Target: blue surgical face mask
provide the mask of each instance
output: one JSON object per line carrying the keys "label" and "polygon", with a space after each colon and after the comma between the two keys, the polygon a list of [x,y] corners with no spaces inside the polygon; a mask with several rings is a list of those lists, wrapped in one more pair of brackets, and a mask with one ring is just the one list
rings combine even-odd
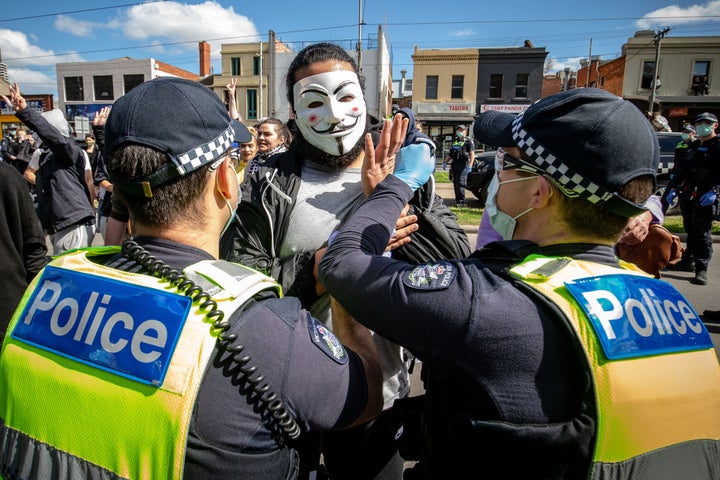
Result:
{"label": "blue surgical face mask", "polygon": [[464,133],[461,131],[457,131],[456,134],[457,137],[460,138],[464,138]]}
{"label": "blue surgical face mask", "polygon": [[684,133],[683,134],[682,132],[681,137],[683,141],[687,141],[691,138],[690,134]]}
{"label": "blue surgical face mask", "polygon": [[706,137],[712,135],[713,127],[713,125],[705,124],[699,124],[701,125],[696,125],[696,132],[699,137]]}
{"label": "blue surgical face mask", "polygon": [[497,208],[496,201],[497,194],[500,185],[534,179],[536,176],[513,179],[500,182],[497,173],[493,177],[488,188],[488,193],[485,208],[488,213],[488,217],[492,226],[504,240],[512,240],[516,225],[516,220],[532,210],[534,208],[529,208],[514,217],[511,216],[501,211]]}

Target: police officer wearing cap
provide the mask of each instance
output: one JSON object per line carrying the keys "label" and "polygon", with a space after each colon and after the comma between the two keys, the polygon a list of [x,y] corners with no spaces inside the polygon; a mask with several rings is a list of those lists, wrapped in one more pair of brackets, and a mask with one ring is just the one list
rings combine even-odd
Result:
{"label": "police officer wearing cap", "polygon": [[451,164],[449,174],[454,186],[455,201],[457,206],[465,206],[465,188],[467,176],[470,171],[474,161],[474,146],[472,140],[467,135],[467,127],[464,125],[458,125],[456,129],[456,133],[447,156],[446,161]]}
{"label": "police officer wearing cap", "polygon": [[[682,178],[684,168],[686,168],[686,161],[688,146],[694,140],[696,132],[695,127],[689,123],[684,125],[681,132],[681,139],[675,147],[674,154],[673,166],[670,172],[669,181],[661,198],[663,212],[666,212],[670,206],[667,201],[670,191],[677,188],[678,183],[677,179]],[[670,198],[675,201],[676,196],[674,193]]]}
{"label": "police officer wearing cap", "polygon": [[105,127],[105,150],[114,191],[129,209],[135,236],[120,247],[99,247],[77,250],[55,258],[32,282],[10,324],[0,358],[0,476],[5,479],[293,479],[299,477],[299,448],[306,430],[343,428],[374,418],[382,408],[382,375],[371,333],[339,309],[333,310],[336,336],[304,310],[296,298],[283,297],[273,279],[242,266],[218,260],[219,236],[234,216],[239,193],[232,142],[249,142],[250,134],[242,124],[229,118],[224,105],[213,92],[197,82],[176,78],[159,78],[139,85],[115,102]]}
{"label": "police officer wearing cap", "polygon": [[687,234],[686,245],[682,259],[671,269],[695,272],[695,277],[689,281],[698,285],[707,285],[708,281],[707,271],[713,250],[711,230],[718,194],[718,187],[720,183],[720,139],[716,132],[718,121],[714,113],[704,112],[697,116],[694,123],[697,138],[689,144],[687,149],[685,166],[673,179],[674,186],[665,197],[669,202],[677,195],[679,199],[684,227]]}
{"label": "police officer wearing cap", "polygon": [[[475,252],[470,258],[413,265],[382,256],[397,216],[412,192],[432,172],[432,165],[388,162],[366,153],[364,178],[383,178],[366,201],[340,229],[320,264],[321,280],[342,305],[363,324],[409,349],[422,361],[426,392],[407,413],[401,440],[406,458],[418,460],[411,478],[466,478],[467,471],[480,478],[599,479],[718,478],[720,459],[720,370],[711,339],[697,314],[676,289],[615,258],[613,244],[629,218],[643,211],[642,205],[653,192],[660,148],[651,127],[634,105],[604,91],[590,88],[570,91],[542,99],[517,117],[501,112],[483,112],[475,123],[475,138],[484,143],[502,146],[486,205],[491,223],[504,239]],[[418,423],[411,422],[413,410],[420,412]]]}

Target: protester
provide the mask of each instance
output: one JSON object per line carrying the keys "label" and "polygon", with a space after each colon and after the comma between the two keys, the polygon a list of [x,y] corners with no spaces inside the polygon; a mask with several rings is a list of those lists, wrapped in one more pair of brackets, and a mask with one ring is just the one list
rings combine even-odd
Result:
{"label": "protester", "polygon": [[48,261],[45,237],[24,178],[6,162],[0,162],[0,226],[0,276],[3,280],[3,287],[0,291],[0,341],[1,343],[12,315],[29,283]]}
{"label": "protester", "polygon": [[575,89],[539,100],[518,116],[489,110],[476,118],[474,134],[480,142],[503,147],[505,154],[497,163],[487,202],[491,224],[505,238],[464,259],[414,265],[382,256],[400,210],[432,170],[432,165],[404,162],[399,156],[393,169],[391,158],[376,159],[371,149],[367,150],[363,177],[369,189],[382,180],[335,235],[319,265],[319,274],[328,291],[361,323],[408,348],[423,361],[426,394],[419,402],[417,423],[407,420],[400,440],[407,459],[419,461],[406,478],[465,478],[468,471],[481,478],[588,478],[627,479],[688,478],[709,480],[717,477],[720,454],[720,370],[710,335],[687,301],[671,285],[619,264],[612,247],[630,217],[643,213],[643,204],[653,192],[660,150],[654,132],[635,105],[600,89]]}
{"label": "protester", "polygon": [[33,160],[39,161],[35,167],[31,162],[24,175],[33,179],[38,202],[39,217],[43,227],[50,237],[54,256],[72,249],[91,246],[95,231],[95,214],[91,200],[95,198],[92,172],[86,152],[78,146],[70,136],[69,127],[62,113],[56,109],[41,114],[32,109],[27,108],[27,102],[20,92],[19,86],[16,82],[10,89],[10,97],[2,96],[3,100],[13,108],[18,119],[38,134],[43,143],[43,147],[50,150],[42,158],[34,156]]}
{"label": "protester", "polygon": [[105,155],[115,195],[129,208],[136,234],[121,247],[101,247],[79,250],[56,258],[35,280],[6,337],[0,360],[0,473],[4,478],[259,479],[298,478],[298,450],[308,429],[344,428],[375,417],[382,406],[381,373],[370,333],[338,308],[335,312],[337,337],[301,308],[296,298],[279,298],[279,286],[268,277],[245,267],[218,261],[218,237],[234,216],[239,190],[231,153],[233,141],[249,141],[247,128],[229,118],[222,102],[205,86],[187,79],[164,77],[140,84],[115,102],[105,127]]}
{"label": "protester", "polygon": [[[334,321],[329,308],[329,296],[316,278],[317,266],[330,234],[364,198],[361,182],[361,166],[365,148],[363,137],[368,132],[378,137],[379,120],[369,117],[356,62],[338,45],[318,42],[300,51],[289,67],[286,89],[298,130],[293,143],[287,152],[273,156],[255,172],[246,174],[236,221],[223,239],[221,258],[261,269],[279,281],[287,294],[294,295],[319,319],[334,329]],[[392,417],[391,406],[396,399],[408,396],[410,388],[406,353],[393,343],[375,335],[383,366],[385,405],[384,412],[372,423],[346,431],[323,435],[323,458],[332,478],[399,478],[402,474],[403,464],[394,441],[398,426]],[[454,215],[435,192],[434,182],[428,182],[411,201],[408,213],[397,221],[397,230],[388,246],[390,256],[411,261],[423,261],[469,255],[470,249],[467,237]],[[423,157],[432,163],[432,142],[419,132],[413,132],[394,139],[393,150],[411,138],[411,142],[397,154]]]}
{"label": "protester", "polygon": [[292,136],[286,124],[276,118],[267,118],[257,123],[255,127],[256,133],[257,153],[250,161],[246,168],[247,173],[253,173],[272,156],[286,151],[292,140]]}

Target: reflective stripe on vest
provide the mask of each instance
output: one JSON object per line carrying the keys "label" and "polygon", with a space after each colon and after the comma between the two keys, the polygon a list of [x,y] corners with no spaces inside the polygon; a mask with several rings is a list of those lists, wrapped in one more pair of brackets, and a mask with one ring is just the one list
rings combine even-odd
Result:
{"label": "reflective stripe on vest", "polygon": [[[114,350],[123,345],[117,336],[130,337],[125,349],[133,347],[142,354],[152,349],[153,341],[145,336],[146,344],[136,342],[133,330],[140,330],[144,318],[126,312],[144,312],[142,306],[129,307],[110,298],[88,315],[90,325],[98,318],[98,338],[105,334],[105,343],[98,342],[97,355],[103,357],[101,367],[92,364],[93,360],[79,360],[10,335],[31,310],[30,299],[46,303],[47,311],[51,311],[53,299],[48,295],[39,300],[32,293],[43,287],[41,272],[29,287],[9,326],[0,360],[0,421],[4,421],[0,435],[0,473],[33,479],[39,472],[50,472],[53,479],[71,478],[79,471],[93,474],[83,478],[178,479],[182,477],[189,422],[198,389],[208,361],[215,350],[217,333],[197,304],[191,306],[178,337],[161,385],[157,386],[112,371],[112,353],[102,349],[111,339]],[[224,262],[204,261],[187,268],[185,275],[211,294],[226,318],[259,291],[273,289],[280,293],[278,285],[269,277],[246,268]],[[97,254],[118,253],[119,247],[103,247],[95,249],[79,250],[56,258],[48,265],[59,271],[83,272],[89,282],[77,288],[91,289],[95,283],[108,280],[136,286],[163,301],[185,298],[166,282],[147,275],[125,272],[93,263],[87,257]],[[58,308],[52,312],[56,315],[55,326],[72,324],[67,313]],[[128,320],[121,325],[105,329],[103,323],[112,324],[114,317]],[[77,337],[87,342],[90,334],[76,333]],[[56,302],[63,303],[63,291]],[[72,303],[71,292],[65,305]],[[107,310],[103,315],[97,312],[102,308]]]}
{"label": "reflective stripe on vest", "polygon": [[[544,295],[563,311],[586,352],[587,364],[591,370],[598,409],[597,416],[598,425],[593,458],[595,472],[602,468],[602,464],[635,460],[643,454],[646,458],[666,447],[699,440],[711,440],[697,443],[707,451],[700,454],[701,458],[717,460],[720,448],[720,367],[713,348],[692,349],[660,354],[638,354],[612,360],[608,359],[601,344],[602,333],[598,333],[591,320],[570,292],[568,285],[589,277],[604,277],[611,275],[628,275],[643,278],[643,282],[661,282],[641,273],[578,260],[532,255],[510,270],[511,275]],[[632,320],[639,325],[641,306],[633,303],[637,311],[614,316],[611,325],[613,332],[634,328]],[[689,307],[688,324],[707,333],[697,315]],[[652,329],[666,324],[658,314],[643,325]],[[596,309],[604,312],[609,306],[598,303]],[[612,292],[610,287],[602,296],[612,299]],[[652,306],[647,306],[646,311],[652,311]],[[652,336],[645,330],[643,335]]]}

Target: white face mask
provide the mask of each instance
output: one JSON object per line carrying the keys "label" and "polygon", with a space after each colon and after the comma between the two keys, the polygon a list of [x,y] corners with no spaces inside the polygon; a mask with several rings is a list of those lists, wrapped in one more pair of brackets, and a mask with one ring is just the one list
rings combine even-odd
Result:
{"label": "white face mask", "polygon": [[496,201],[497,194],[500,185],[528,180],[537,178],[536,176],[513,179],[500,182],[497,173],[495,173],[488,188],[488,192],[485,207],[488,213],[488,217],[492,226],[504,240],[511,240],[513,237],[517,219],[534,209],[532,207],[527,209],[514,217],[511,216],[501,211],[497,208]]}
{"label": "white face mask", "polygon": [[294,84],[294,107],[297,125],[304,138],[312,145],[329,154],[337,156],[345,153],[354,147],[365,131],[366,116],[367,110],[359,80],[354,72],[344,70],[324,73],[307,77]]}

